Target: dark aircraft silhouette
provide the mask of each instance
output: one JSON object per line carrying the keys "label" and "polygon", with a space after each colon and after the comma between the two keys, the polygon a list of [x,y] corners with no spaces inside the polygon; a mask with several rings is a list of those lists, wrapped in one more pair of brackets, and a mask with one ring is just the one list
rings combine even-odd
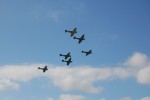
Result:
{"label": "dark aircraft silhouette", "polygon": [[92,50],[88,50],[90,51],[81,51],[81,52],[86,54],[86,56],[89,56],[87,55],[92,54]]}
{"label": "dark aircraft silhouette", "polygon": [[67,62],[67,66],[72,62],[71,57],[70,59],[66,61],[64,60],[61,61],[63,62]]}
{"label": "dark aircraft silhouette", "polygon": [[70,57],[71,57],[70,52],[65,55],[61,54],[60,55],[60,56],[64,56],[65,58],[65,60]]}
{"label": "dark aircraft silhouette", "polygon": [[84,33],[80,38],[74,37],[74,39],[78,39],[78,40],[79,45],[84,39],[85,41]]}
{"label": "dark aircraft silhouette", "polygon": [[43,74],[46,70],[48,70],[47,66],[46,66],[43,68],[38,67],[38,69],[39,69],[43,70]]}
{"label": "dark aircraft silhouette", "polygon": [[77,28],[75,28],[71,31],[65,30],[65,34],[67,32],[69,32],[71,37],[75,35],[76,32],[77,34]]}

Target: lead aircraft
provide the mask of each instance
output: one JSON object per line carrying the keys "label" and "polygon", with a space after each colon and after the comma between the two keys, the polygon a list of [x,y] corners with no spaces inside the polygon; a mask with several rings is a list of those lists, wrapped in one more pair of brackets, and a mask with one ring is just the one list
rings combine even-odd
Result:
{"label": "lead aircraft", "polygon": [[71,31],[67,30],[65,30],[65,34],[66,32],[70,33],[71,38],[72,37],[77,33],[77,28],[75,28]]}

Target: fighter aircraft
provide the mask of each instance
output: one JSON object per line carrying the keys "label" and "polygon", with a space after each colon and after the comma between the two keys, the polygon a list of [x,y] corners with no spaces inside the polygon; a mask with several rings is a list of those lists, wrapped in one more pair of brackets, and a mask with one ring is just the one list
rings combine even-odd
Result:
{"label": "fighter aircraft", "polygon": [[67,62],[67,66],[72,62],[71,57],[70,59],[66,61],[67,60],[62,60],[62,62]]}
{"label": "fighter aircraft", "polygon": [[65,55],[61,54],[60,55],[60,56],[64,56],[65,58],[65,60],[70,57],[71,57],[70,52]]}
{"label": "fighter aircraft", "polygon": [[77,28],[75,28],[71,31],[65,30],[65,34],[67,32],[69,32],[71,37],[75,35],[76,32],[77,34]]}
{"label": "fighter aircraft", "polygon": [[81,51],[81,52],[86,54],[86,56],[90,54],[92,54],[92,50],[88,50],[90,51]]}
{"label": "fighter aircraft", "polygon": [[78,40],[79,45],[84,39],[85,41],[84,33],[80,38],[74,37],[74,39],[78,39]]}
{"label": "fighter aircraft", "polygon": [[48,70],[47,66],[46,66],[43,68],[38,67],[38,69],[39,69],[43,70],[43,74],[46,70]]}

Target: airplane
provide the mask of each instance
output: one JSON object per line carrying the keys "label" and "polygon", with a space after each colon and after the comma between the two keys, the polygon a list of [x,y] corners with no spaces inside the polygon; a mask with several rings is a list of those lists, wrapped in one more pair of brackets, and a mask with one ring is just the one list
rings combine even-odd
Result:
{"label": "airplane", "polygon": [[78,39],[79,41],[78,40],[79,45],[84,39],[85,41],[84,33],[80,38],[74,37],[74,39]]}
{"label": "airplane", "polygon": [[77,34],[77,28],[75,28],[71,31],[65,30],[65,34],[67,32],[69,32],[71,37],[75,35],[76,32]]}
{"label": "airplane", "polygon": [[38,67],[38,69],[39,69],[43,70],[43,74],[46,70],[48,70],[47,66],[46,66],[43,68]]}
{"label": "airplane", "polygon": [[92,50],[88,50],[90,51],[81,51],[81,52],[86,54],[86,56],[90,54],[92,54]]}
{"label": "airplane", "polygon": [[67,62],[67,66],[72,62],[71,59],[70,57],[70,59],[66,61],[64,60],[61,61],[63,62]]}
{"label": "airplane", "polygon": [[70,52],[65,55],[61,54],[60,55],[60,56],[64,56],[65,58],[65,60],[70,57],[71,57]]}

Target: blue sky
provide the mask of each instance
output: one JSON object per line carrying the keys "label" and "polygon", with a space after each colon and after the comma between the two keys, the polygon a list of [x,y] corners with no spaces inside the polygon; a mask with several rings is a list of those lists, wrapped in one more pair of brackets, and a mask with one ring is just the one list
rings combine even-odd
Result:
{"label": "blue sky", "polygon": [[[150,48],[149,44],[150,30],[150,1],[148,0],[94,0],[0,0],[0,100],[75,100],[150,100]],[[85,40],[80,44],[75,40],[70,37],[68,33],[65,33],[65,30],[71,30],[76,26],[78,32],[75,36],[80,36],[85,33]],[[60,61],[63,59],[58,55],[61,53],[65,54],[70,51],[74,62],[68,66]],[[83,50],[89,50],[92,49],[93,51],[92,55],[85,56],[80,52]],[[40,70],[36,69],[39,67],[43,67],[47,65],[49,69],[44,75]]]}

